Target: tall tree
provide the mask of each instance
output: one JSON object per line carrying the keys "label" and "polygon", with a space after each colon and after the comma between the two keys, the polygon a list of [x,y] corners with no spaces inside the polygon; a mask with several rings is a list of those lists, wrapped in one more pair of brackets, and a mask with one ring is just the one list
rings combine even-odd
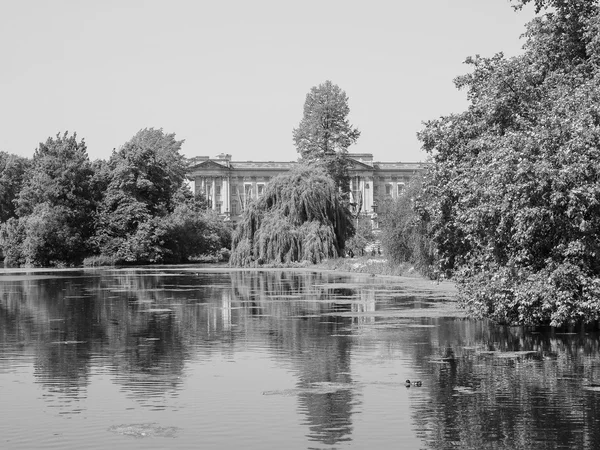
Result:
{"label": "tall tree", "polygon": [[89,238],[92,234],[96,206],[91,183],[93,173],[84,140],[78,141],[76,134],[70,135],[66,132],[39,144],[35,152],[30,166],[25,176],[25,181],[16,202],[18,222],[13,221],[3,228],[3,244],[6,254],[13,258],[13,262],[36,266],[57,265],[70,265],[80,263],[88,251]]}
{"label": "tall tree", "polygon": [[[454,270],[459,285],[461,302],[474,316],[491,318],[499,322],[523,324],[591,322],[600,319],[600,146],[600,77],[599,12],[598,1],[534,0],[538,11],[549,10],[528,24],[523,55],[508,59],[499,54],[491,58],[476,57],[466,59],[474,71],[455,80],[457,88],[466,89],[470,104],[466,111],[427,122],[419,136],[425,150],[431,153],[435,164],[425,181],[427,203],[422,216],[429,218],[442,269]],[[516,1],[517,9],[530,1]]]}
{"label": "tall tree", "polygon": [[180,152],[183,141],[176,140],[174,134],[165,134],[162,129],[142,129],[117,151],[113,153],[108,163],[100,167],[97,183],[107,186],[99,211],[96,239],[100,253],[110,260],[129,263],[180,262],[203,253],[213,253],[228,245],[229,234],[221,220],[201,208],[206,206],[195,198],[185,182],[185,161]]}
{"label": "tall tree", "polygon": [[346,157],[349,146],[356,142],[360,135],[360,130],[351,126],[347,118],[350,111],[347,94],[329,80],[317,86],[312,87],[305,100],[303,116],[298,127],[293,130],[293,139],[301,159],[310,164],[318,164],[323,165],[338,187],[345,193],[349,192],[348,161]]}
{"label": "tall tree", "polygon": [[174,134],[165,134],[162,129],[142,129],[118,150],[114,151],[105,169],[107,188],[100,209],[97,233],[97,241],[103,254],[117,257],[136,262],[142,249],[139,234],[149,227],[153,218],[165,216],[173,211],[175,206],[174,199],[183,184],[185,175],[185,164],[183,156],[179,153],[183,141],[176,140]]}

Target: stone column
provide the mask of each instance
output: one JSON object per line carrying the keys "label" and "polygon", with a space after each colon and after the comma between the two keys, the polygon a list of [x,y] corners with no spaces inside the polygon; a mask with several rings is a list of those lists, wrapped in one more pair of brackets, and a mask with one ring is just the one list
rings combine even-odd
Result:
{"label": "stone column", "polygon": [[369,189],[365,189],[365,193],[364,206],[366,213],[372,213],[372,208],[374,201],[374,184],[375,180],[373,176],[369,176],[365,178],[365,182],[369,184]]}
{"label": "stone column", "polygon": [[212,177],[212,193],[211,191],[212,197],[212,209],[215,210],[216,210],[216,177]]}
{"label": "stone column", "polygon": [[231,211],[230,210],[230,183],[229,176],[226,176],[222,178],[222,195],[223,213],[229,216]]}

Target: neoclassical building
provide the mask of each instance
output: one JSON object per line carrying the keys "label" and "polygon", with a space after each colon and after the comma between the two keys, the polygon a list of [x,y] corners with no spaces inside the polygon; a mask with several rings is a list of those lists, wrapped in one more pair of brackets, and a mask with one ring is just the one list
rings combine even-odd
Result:
{"label": "neoclassical building", "polygon": [[[266,185],[273,177],[292,168],[298,162],[250,161],[233,161],[230,154],[221,154],[213,158],[201,156],[190,159],[187,174],[195,193],[201,193],[207,197],[210,207],[229,220],[236,221],[249,201],[262,195]],[[377,205],[386,198],[396,198],[413,176],[424,169],[426,163],[402,162],[375,162],[371,153],[352,153],[348,155],[352,163],[350,170],[352,201],[362,205],[361,212],[376,219]]]}

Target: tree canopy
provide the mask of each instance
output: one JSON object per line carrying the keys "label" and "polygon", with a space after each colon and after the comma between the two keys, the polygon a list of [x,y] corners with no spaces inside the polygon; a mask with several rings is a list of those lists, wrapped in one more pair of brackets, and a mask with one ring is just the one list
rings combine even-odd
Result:
{"label": "tree canopy", "polygon": [[7,264],[31,266],[68,266],[84,264],[95,264],[184,262],[194,257],[218,257],[230,243],[230,229],[214,212],[206,210],[206,202],[193,194],[185,182],[185,162],[179,151],[182,141],[175,140],[174,135],[153,129],[143,129],[113,154],[109,161],[89,161],[84,140],[78,141],[76,135],[60,134],[40,144],[31,161],[0,152],[0,245]]}
{"label": "tree canopy", "polygon": [[63,135],[57,134],[55,138],[48,138],[45,143],[40,143],[27,170],[23,184],[16,201],[16,216],[3,224],[1,241],[9,263],[45,266],[50,265],[66,265],[81,262],[89,250],[89,239],[92,235],[95,215],[95,203],[92,177],[93,173],[84,140],[78,141],[76,134],[70,135],[66,131]]}
{"label": "tree canopy", "polygon": [[210,218],[195,206],[193,195],[185,183],[185,162],[180,150],[183,141],[176,140],[174,134],[165,134],[162,129],[142,129],[118,150],[114,152],[103,170],[106,191],[100,204],[96,238],[100,254],[124,262],[180,262],[206,250],[211,251],[219,250],[223,244],[216,225],[216,218]]}
{"label": "tree canopy", "polygon": [[266,187],[264,195],[250,204],[244,212],[232,238],[232,251],[230,263],[235,266],[250,266],[263,264],[286,263],[305,261],[316,263],[324,259],[341,255],[347,238],[354,232],[352,217],[333,181],[322,168],[311,167],[300,164],[287,173],[278,175]]}
{"label": "tree canopy", "polygon": [[[597,1],[535,0],[536,10],[545,12],[528,24],[523,54],[510,59],[498,54],[490,58],[477,56],[466,59],[473,72],[455,79],[456,86],[467,91],[469,105],[466,111],[427,122],[419,135],[423,148],[431,154],[434,164],[424,183],[427,201],[422,216],[429,220],[442,269],[454,271],[459,285],[461,302],[475,317],[489,317],[499,322],[514,324],[561,324],[597,321],[600,317],[600,69],[600,20]],[[514,2],[517,9],[530,1]]]}
{"label": "tree canopy", "polygon": [[303,117],[298,127],[293,130],[293,139],[302,160],[309,164],[322,164],[338,186],[344,192],[349,192],[348,163],[346,156],[349,146],[355,143],[360,136],[360,130],[351,126],[347,118],[350,111],[347,94],[329,80],[312,88],[306,97],[303,113]]}

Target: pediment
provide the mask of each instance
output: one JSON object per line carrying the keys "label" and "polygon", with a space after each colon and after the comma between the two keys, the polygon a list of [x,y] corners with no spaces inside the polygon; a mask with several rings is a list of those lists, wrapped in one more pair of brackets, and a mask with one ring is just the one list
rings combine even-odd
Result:
{"label": "pediment", "polygon": [[351,157],[349,157],[350,165],[349,169],[354,170],[367,170],[371,171],[374,170],[374,167],[370,165],[366,164]]}
{"label": "pediment", "polygon": [[228,170],[228,167],[222,164],[216,162],[212,160],[205,160],[188,168],[187,171],[199,171],[222,170]]}

